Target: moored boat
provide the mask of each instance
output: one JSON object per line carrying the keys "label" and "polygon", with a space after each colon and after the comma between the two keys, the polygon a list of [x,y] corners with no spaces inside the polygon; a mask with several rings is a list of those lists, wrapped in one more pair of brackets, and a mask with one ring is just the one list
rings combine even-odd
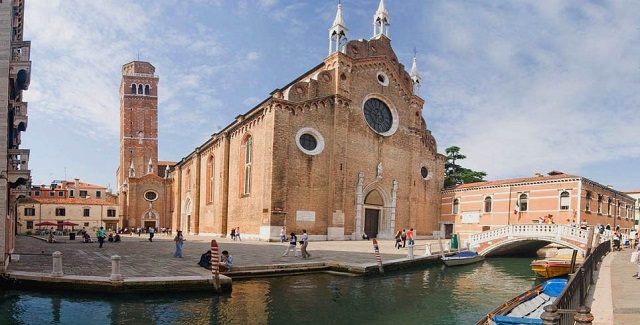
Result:
{"label": "moored boat", "polygon": [[574,267],[571,270],[571,260],[563,259],[545,259],[543,260],[535,260],[530,263],[531,267],[534,272],[539,276],[545,278],[552,278],[556,277],[565,276],[573,272],[579,268],[582,263],[582,260],[576,260]]}
{"label": "moored boat", "polygon": [[527,291],[508,301],[494,310],[478,322],[477,325],[496,325],[519,324],[542,324],[540,317],[544,311],[544,307],[553,303],[555,299],[562,291],[567,283],[567,279],[551,279]]}
{"label": "moored boat", "polygon": [[448,266],[463,265],[475,263],[484,260],[484,256],[480,255],[475,252],[471,251],[464,251],[451,256],[442,258],[442,261]]}

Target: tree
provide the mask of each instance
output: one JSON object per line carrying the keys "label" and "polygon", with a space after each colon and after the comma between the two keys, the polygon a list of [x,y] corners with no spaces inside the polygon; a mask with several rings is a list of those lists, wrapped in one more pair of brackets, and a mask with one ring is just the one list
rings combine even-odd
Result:
{"label": "tree", "polygon": [[460,153],[460,148],[456,146],[452,146],[445,149],[447,155],[447,159],[445,165],[445,177],[444,186],[446,187],[469,183],[482,182],[486,176],[486,172],[478,171],[474,171],[456,164],[456,160],[462,160],[466,158],[466,156]]}

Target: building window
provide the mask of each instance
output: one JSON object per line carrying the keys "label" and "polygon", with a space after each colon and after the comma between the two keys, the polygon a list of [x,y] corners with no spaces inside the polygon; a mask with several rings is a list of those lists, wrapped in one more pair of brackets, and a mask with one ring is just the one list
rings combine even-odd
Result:
{"label": "building window", "polygon": [[145,200],[150,201],[150,202],[154,201],[158,199],[158,193],[152,190],[150,190],[146,192],[145,191],[144,196]]}
{"label": "building window", "polygon": [[27,216],[35,216],[35,208],[24,208],[24,215]]}
{"label": "building window", "polygon": [[492,210],[492,199],[490,196],[486,196],[484,200],[484,212],[487,213],[491,212]]}
{"label": "building window", "polygon": [[313,151],[317,146],[317,142],[316,138],[312,135],[308,133],[306,133],[301,136],[299,140],[302,147],[308,151]]}
{"label": "building window", "polygon": [[245,145],[245,158],[244,171],[243,194],[247,195],[250,193],[251,179],[251,175],[252,153],[252,137],[247,137]]}
{"label": "building window", "polygon": [[364,105],[364,114],[366,121],[371,128],[376,132],[380,134],[384,134],[388,132],[392,129],[393,121],[393,117],[390,108],[382,101],[376,98],[371,98],[366,101]]}
{"label": "building window", "polygon": [[305,127],[298,130],[295,136],[296,144],[299,149],[305,153],[309,155],[316,155],[320,154],[323,150],[325,144],[323,136],[316,129],[309,127]]}
{"label": "building window", "polygon": [[453,207],[452,212],[455,216],[456,215],[459,213],[459,198],[458,200],[457,198],[453,200]]}
{"label": "building window", "polygon": [[70,197],[74,197],[74,190],[70,190],[69,195]]}
{"label": "building window", "polygon": [[618,200],[616,212],[616,217],[620,217],[621,215],[621,202],[619,201]]}
{"label": "building window", "polygon": [[63,197],[64,196],[64,192],[63,191],[59,191],[58,194],[59,197]]}
{"label": "building window", "polygon": [[611,198],[608,199],[607,214],[607,215],[611,216],[611,214],[612,200]]}
{"label": "building window", "polygon": [[89,227],[89,222],[85,222],[84,225],[84,227]]}
{"label": "building window", "polygon": [[147,85],[145,87],[145,95],[149,95],[150,87],[151,86]]}
{"label": "building window", "polygon": [[35,221],[27,221],[26,224],[26,228],[29,229],[35,229],[33,228],[34,222]]}
{"label": "building window", "polygon": [[519,211],[528,211],[528,198],[527,194],[521,194],[519,197]]}
{"label": "building window", "polygon": [[560,210],[569,210],[570,208],[570,195],[568,191],[564,191],[560,193]]}
{"label": "building window", "polygon": [[89,217],[90,215],[90,209],[88,208],[84,208],[83,211],[83,216],[85,217]]}
{"label": "building window", "polygon": [[80,190],[79,192],[79,196],[82,198],[86,198],[87,196],[87,191],[85,190]]}
{"label": "building window", "polygon": [[65,208],[56,208],[55,211],[55,216],[65,216]]}
{"label": "building window", "polygon": [[141,84],[138,85],[138,90],[137,94],[141,95],[144,94],[143,89],[143,85]]}
{"label": "building window", "polygon": [[602,214],[602,210],[603,196],[600,194],[598,194],[597,211],[598,214]]}
{"label": "building window", "polygon": [[34,191],[34,196],[39,197],[40,195],[40,191],[36,191],[38,190]]}
{"label": "building window", "polygon": [[101,198],[101,191],[96,191],[96,198]]}
{"label": "building window", "polygon": [[214,193],[215,169],[215,164],[214,157],[210,156],[207,163],[207,181],[208,179],[207,187],[207,200],[208,204],[213,202]]}
{"label": "building window", "polygon": [[51,197],[55,196],[55,191],[49,191],[49,196]]}
{"label": "building window", "polygon": [[116,217],[116,210],[114,209],[108,209],[107,212],[107,217]]}
{"label": "building window", "polygon": [[131,87],[131,94],[136,94],[137,92],[136,93],[137,89],[137,85],[136,84],[132,84]]}
{"label": "building window", "polygon": [[585,202],[585,211],[590,211],[590,202],[592,194],[592,192],[590,191],[586,191]]}

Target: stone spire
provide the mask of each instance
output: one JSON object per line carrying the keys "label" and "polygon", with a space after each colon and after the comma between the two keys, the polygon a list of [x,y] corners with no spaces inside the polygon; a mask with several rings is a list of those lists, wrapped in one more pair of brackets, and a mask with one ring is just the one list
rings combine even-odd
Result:
{"label": "stone spire", "polygon": [[384,0],[380,0],[379,6],[374,16],[374,29],[373,38],[379,37],[380,35],[384,35],[389,37],[389,27],[390,25],[389,20],[389,16],[384,4]]}
{"label": "stone spire", "polygon": [[[336,16],[332,26],[329,30],[329,38],[330,42],[329,47],[329,54],[339,51],[344,52],[344,46],[346,45],[347,39],[346,35],[348,30],[343,19],[342,14],[342,5],[338,4]],[[333,48],[335,44],[335,49]]]}
{"label": "stone spire", "polygon": [[417,66],[417,60],[415,54],[414,55],[413,62],[410,74],[412,80],[414,85],[414,94],[419,96],[419,92],[421,84],[421,79]]}

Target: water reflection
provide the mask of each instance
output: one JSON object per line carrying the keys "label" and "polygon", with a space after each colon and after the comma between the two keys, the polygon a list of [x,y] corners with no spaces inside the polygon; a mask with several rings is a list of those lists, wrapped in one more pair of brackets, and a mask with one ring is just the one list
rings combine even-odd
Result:
{"label": "water reflection", "polygon": [[391,273],[383,277],[348,277],[323,274],[253,280],[235,283],[233,292],[227,295],[216,296],[205,293],[138,295],[66,295],[11,291],[2,293],[0,305],[0,324],[237,324],[279,324],[303,322],[307,324],[352,324],[356,323],[385,324],[400,322],[410,322],[418,324],[473,324],[485,314],[500,304],[534,285],[535,279],[528,265],[531,259],[495,258],[473,265],[447,268],[436,266]]}

